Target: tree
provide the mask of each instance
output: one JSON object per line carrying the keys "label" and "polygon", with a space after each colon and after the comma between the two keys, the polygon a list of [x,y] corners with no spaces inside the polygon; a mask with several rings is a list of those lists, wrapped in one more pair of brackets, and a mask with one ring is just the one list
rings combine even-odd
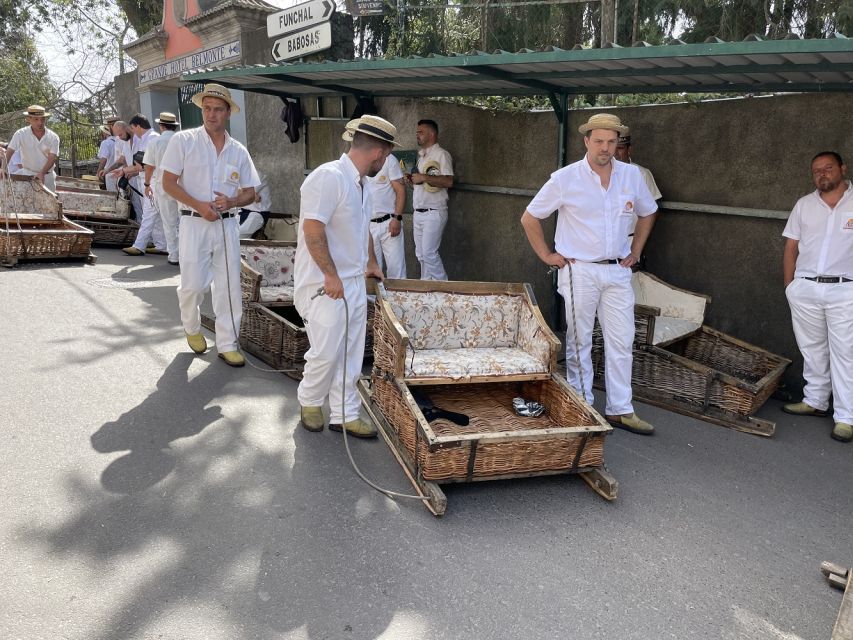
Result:
{"label": "tree", "polygon": [[0,94],[0,113],[19,111],[32,104],[41,104],[49,107],[54,104],[58,96],[57,90],[50,82],[46,64],[37,51],[33,40],[23,32],[16,33],[6,33],[0,40],[0,46],[6,53],[0,56],[0,87],[4,87]]}

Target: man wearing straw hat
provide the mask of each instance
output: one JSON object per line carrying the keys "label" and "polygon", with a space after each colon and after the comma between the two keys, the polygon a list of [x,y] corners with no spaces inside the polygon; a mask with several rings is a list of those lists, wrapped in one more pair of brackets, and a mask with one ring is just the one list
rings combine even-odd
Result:
{"label": "man wearing straw hat", "polygon": [[[109,162],[110,164],[114,156],[116,140],[113,135],[111,125],[104,124],[98,127],[98,131],[101,137],[101,141],[99,147],[97,155],[99,162],[97,172],[97,178],[102,179],[105,175],[104,170]],[[110,178],[112,184],[105,182],[106,189],[110,191],[115,191],[115,179],[111,177]]]}
{"label": "man wearing straw hat", "polygon": [[22,168],[17,172],[22,175],[32,175],[51,191],[55,191],[55,176],[54,167],[59,154],[60,142],[59,136],[53,131],[47,128],[45,124],[50,114],[41,105],[31,105],[23,114],[26,118],[28,125],[16,131],[6,149],[6,157],[7,163],[16,151],[20,153]]}
{"label": "man wearing straw hat", "polygon": [[[597,314],[603,332],[605,356],[606,418],[612,425],[636,433],[650,435],[655,430],[649,423],[639,418],[633,410],[631,384],[634,325],[634,295],[631,285],[632,267],[637,263],[655,220],[657,205],[637,168],[614,159],[619,135],[625,135],[628,130],[615,115],[598,113],[579,127],[587,152],[582,159],[553,173],[528,206],[521,220],[531,246],[543,262],[559,269],[558,290],[564,299],[566,308],[566,360],[568,381],[593,404],[591,351],[593,326]],[[540,220],[549,217],[556,209],[558,213],[553,252],[546,242]],[[635,215],[639,217],[632,240],[627,233]]]}
{"label": "man wearing straw hat", "polygon": [[[382,279],[382,273],[376,261],[369,227],[372,210],[371,197],[364,176],[373,177],[380,172],[396,142],[396,126],[377,116],[365,115],[346,124],[343,140],[351,142],[349,151],[337,160],[321,165],[306,178],[302,185],[297,249],[294,268],[294,303],[305,324],[310,344],[302,380],[298,388],[302,427],[315,433],[324,429],[323,405],[328,398],[330,409],[330,429],[363,438],[376,437],[376,429],[359,417],[360,403],[356,385],[362,369],[366,329],[366,304],[365,275]],[[344,350],[346,353],[346,380],[342,383]]]}
{"label": "man wearing straw hat", "polygon": [[235,208],[245,206],[255,200],[255,188],[261,183],[247,149],[227,133],[226,124],[232,113],[238,113],[240,109],[227,88],[211,82],[192,98],[192,102],[202,110],[203,126],[175,133],[168,145],[161,162],[163,191],[179,203],[179,246],[181,269],[181,280],[177,291],[182,322],[189,347],[197,354],[205,353],[208,345],[201,331],[200,307],[206,290],[210,286],[215,317],[216,347],[219,355],[229,366],[242,367],[246,362],[238,349],[238,333],[242,316],[242,302],[240,288],[240,257],[239,234]]}
{"label": "man wearing straw hat", "polygon": [[160,127],[160,136],[152,140],[146,148],[143,159],[143,163],[145,167],[144,192],[147,198],[153,198],[155,214],[159,218],[165,237],[166,246],[168,254],[167,259],[170,264],[177,266],[179,262],[178,231],[178,220],[179,216],[178,203],[162,190],[162,159],[170,140],[180,126],[175,114],[168,112],[161,112],[155,121]]}

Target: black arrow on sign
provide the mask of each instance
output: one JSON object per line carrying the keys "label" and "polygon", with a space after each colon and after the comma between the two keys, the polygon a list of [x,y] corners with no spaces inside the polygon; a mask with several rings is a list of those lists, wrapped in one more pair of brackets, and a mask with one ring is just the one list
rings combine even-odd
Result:
{"label": "black arrow on sign", "polygon": [[333,10],[334,8],[334,4],[327,1],[328,0],[323,0],[324,12],[322,17],[325,18],[329,16]]}
{"label": "black arrow on sign", "polygon": [[277,60],[279,57],[278,49],[280,42],[281,41],[276,41],[273,48],[273,55]]}

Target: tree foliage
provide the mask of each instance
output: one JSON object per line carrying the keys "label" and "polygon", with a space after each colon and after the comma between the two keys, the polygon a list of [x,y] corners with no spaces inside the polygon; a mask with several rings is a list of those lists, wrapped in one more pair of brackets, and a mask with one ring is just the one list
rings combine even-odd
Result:
{"label": "tree foliage", "polygon": [[16,34],[7,33],[0,37],[0,47],[4,52],[0,57],[0,96],[0,113],[16,112],[32,104],[39,104],[50,107],[55,103],[58,93],[49,80],[47,66],[37,51],[33,40],[22,31]]}

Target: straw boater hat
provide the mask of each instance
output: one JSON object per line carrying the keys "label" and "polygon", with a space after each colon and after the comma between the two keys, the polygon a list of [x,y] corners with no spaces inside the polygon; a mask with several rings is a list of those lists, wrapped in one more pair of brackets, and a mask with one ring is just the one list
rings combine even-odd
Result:
{"label": "straw boater hat", "polygon": [[158,118],[154,120],[156,124],[168,124],[179,125],[176,115],[170,112],[161,112]]}
{"label": "straw boater hat", "polygon": [[34,117],[47,117],[51,115],[50,113],[46,111],[44,107],[39,105],[32,105],[27,108],[27,111],[23,112],[23,116]]}
{"label": "straw boater hat", "polygon": [[618,139],[617,146],[629,146],[632,144],[630,135],[620,135]]}
{"label": "straw boater hat", "polygon": [[240,107],[232,98],[229,90],[222,85],[214,83],[204,85],[204,90],[192,96],[192,102],[201,109],[203,98],[208,97],[217,98],[223,100],[229,104],[232,113],[236,114],[240,112]]}
{"label": "straw boater hat", "polygon": [[372,115],[365,115],[360,118],[355,119],[348,122],[342,135],[342,139],[348,142],[351,142],[355,133],[361,133],[387,142],[398,147],[401,145],[396,141],[397,130],[395,126],[386,120],[380,117]]}
{"label": "straw boater hat", "polygon": [[588,122],[581,125],[578,130],[582,135],[592,130],[599,129],[603,129],[615,131],[621,135],[625,135],[629,133],[629,127],[623,125],[618,117],[611,114],[602,113],[596,114],[589,118]]}
{"label": "straw boater hat", "polygon": [[109,125],[104,125],[98,126],[98,130],[108,135],[111,135],[111,131]]}

